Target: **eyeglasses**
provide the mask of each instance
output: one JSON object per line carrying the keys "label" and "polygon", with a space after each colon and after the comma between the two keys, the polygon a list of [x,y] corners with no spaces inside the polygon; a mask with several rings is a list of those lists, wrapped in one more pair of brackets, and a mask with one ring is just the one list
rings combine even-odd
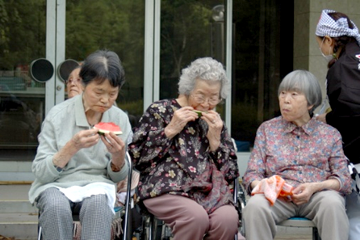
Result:
{"label": "eyeglasses", "polygon": [[217,105],[221,100],[222,99],[218,97],[220,96],[213,96],[209,98],[207,97],[202,94],[195,94],[193,95],[192,95],[194,99],[197,103],[202,104],[206,102],[208,102],[209,105]]}
{"label": "eyeglasses", "polygon": [[81,82],[81,79],[79,78],[75,79],[69,79],[66,81],[66,85],[67,84],[69,85],[73,83],[76,84]]}

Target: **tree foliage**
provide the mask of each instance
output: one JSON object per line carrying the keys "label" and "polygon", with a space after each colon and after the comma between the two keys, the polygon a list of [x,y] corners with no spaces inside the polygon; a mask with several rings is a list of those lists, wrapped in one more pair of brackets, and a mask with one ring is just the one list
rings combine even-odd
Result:
{"label": "tree foliage", "polygon": [[212,19],[212,8],[219,4],[219,1],[178,0],[169,1],[163,0],[161,7],[161,65],[160,69],[161,73],[161,98],[177,97],[177,83],[182,69],[188,65],[197,58],[202,57],[214,57],[212,53],[213,43],[211,33],[214,21]]}
{"label": "tree foliage", "polygon": [[25,1],[7,0],[0,0],[0,52],[1,50],[0,67],[1,70],[13,70],[19,64],[25,64],[30,62],[36,58],[43,57],[45,56],[45,44],[46,10],[45,0],[29,0]]}

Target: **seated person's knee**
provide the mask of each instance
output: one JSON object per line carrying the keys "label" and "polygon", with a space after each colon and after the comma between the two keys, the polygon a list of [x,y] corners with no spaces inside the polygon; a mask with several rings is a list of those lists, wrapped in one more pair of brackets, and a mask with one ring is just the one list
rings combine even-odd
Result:
{"label": "seated person's knee", "polygon": [[[193,211],[191,215],[189,217],[191,222],[197,223],[195,224],[201,223],[205,225],[208,225],[209,221],[209,217],[207,213],[205,212],[207,211]],[[203,210],[202,208],[201,210]]]}

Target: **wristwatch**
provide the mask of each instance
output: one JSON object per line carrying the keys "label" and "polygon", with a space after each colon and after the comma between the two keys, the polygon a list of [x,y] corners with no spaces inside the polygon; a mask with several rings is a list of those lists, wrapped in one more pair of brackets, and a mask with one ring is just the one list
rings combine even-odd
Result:
{"label": "wristwatch", "polygon": [[55,169],[59,172],[62,172],[63,170],[63,168],[59,167],[55,165],[54,164]]}

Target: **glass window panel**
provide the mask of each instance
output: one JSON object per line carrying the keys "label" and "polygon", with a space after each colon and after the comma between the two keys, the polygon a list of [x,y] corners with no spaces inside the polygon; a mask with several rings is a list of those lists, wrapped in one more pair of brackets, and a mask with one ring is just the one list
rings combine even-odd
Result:
{"label": "glass window panel", "polygon": [[234,24],[233,77],[233,84],[232,89],[233,93],[232,110],[232,137],[236,140],[241,151],[249,151],[254,141],[257,129],[262,122],[279,115],[279,111],[277,91],[281,79],[288,73],[293,70],[293,27],[294,1],[260,0],[252,1],[234,1]]}
{"label": "glass window panel", "polygon": [[81,62],[87,55],[99,49],[107,49],[116,52],[119,56],[125,69],[126,81],[121,90],[117,102],[118,106],[129,113],[130,121],[134,125],[142,115],[143,111],[143,101],[144,49],[144,31],[145,3],[141,0],[126,0],[121,1],[105,0],[100,1],[86,0],[81,1],[67,1],[66,10],[66,59],[73,59]]}
{"label": "glass window panel", "polygon": [[0,30],[0,50],[1,54],[0,63],[0,130],[1,134],[0,141],[0,160],[33,160],[37,145],[37,138],[44,115],[45,89],[44,83],[39,83],[31,79],[29,69],[31,62],[36,59],[45,57],[46,25],[46,5],[45,0],[35,0],[31,1],[0,1]]}
{"label": "glass window panel", "polygon": [[[202,1],[192,0],[185,1],[177,0],[161,0],[161,36],[160,59],[160,99],[171,98],[176,98],[178,95],[178,81],[182,69],[190,64],[194,60],[200,57],[204,57],[209,56],[214,58],[225,64],[225,25],[226,27],[224,12],[220,13],[215,9],[219,8],[226,9],[225,5],[225,1],[206,0]],[[217,112],[224,113],[224,105],[219,104],[217,108]],[[213,17],[213,12],[218,17],[216,22]]]}

